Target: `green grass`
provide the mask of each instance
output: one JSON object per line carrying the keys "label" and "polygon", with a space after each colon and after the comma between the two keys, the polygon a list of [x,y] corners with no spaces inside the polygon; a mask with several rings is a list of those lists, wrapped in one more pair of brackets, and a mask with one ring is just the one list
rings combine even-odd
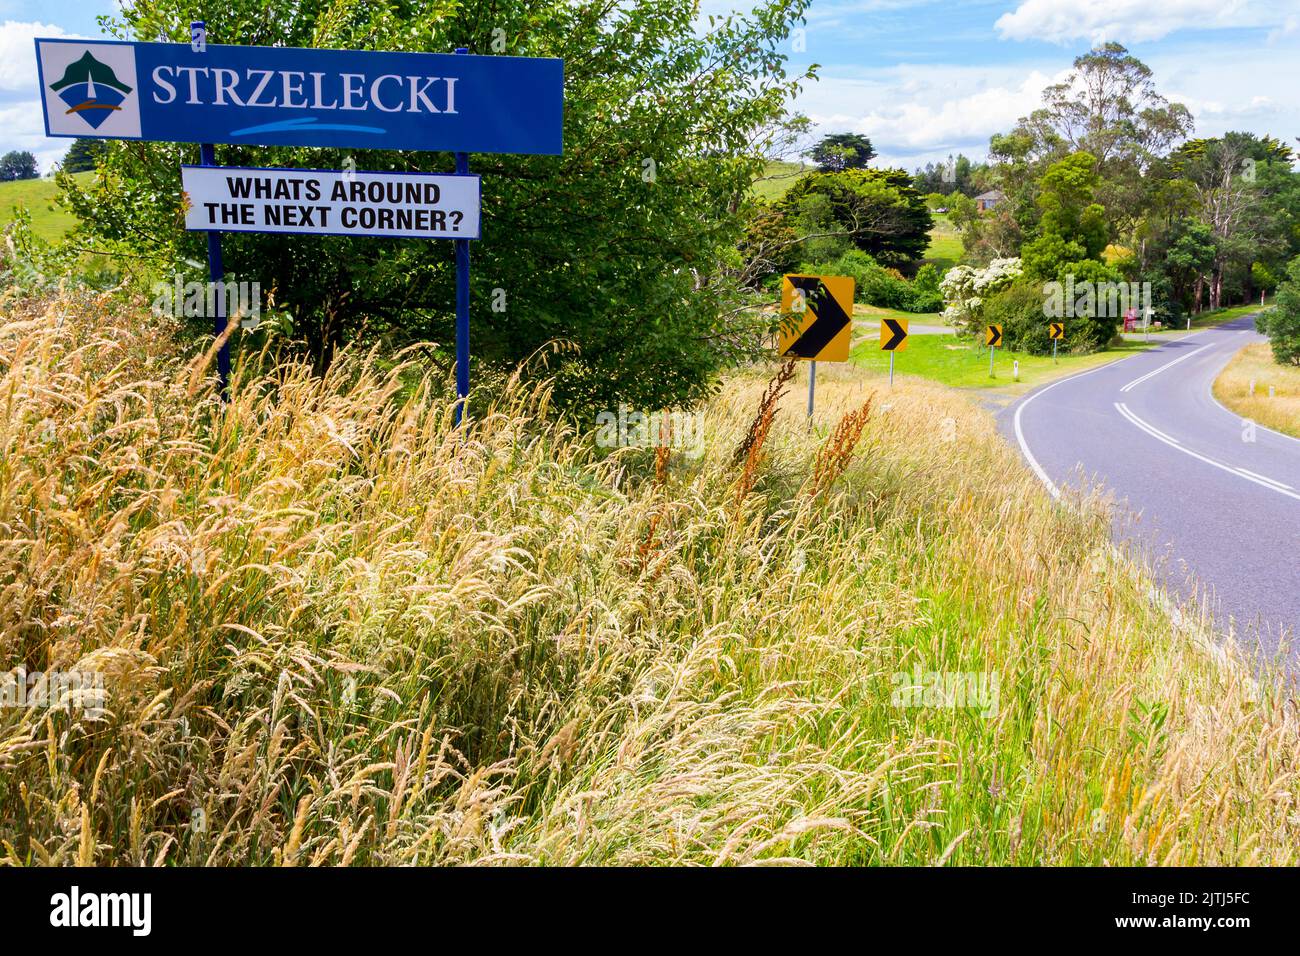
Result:
{"label": "green grass", "polygon": [[[987,350],[954,335],[913,335],[908,338],[907,347],[896,356],[895,374],[917,376],[946,385],[964,388],[996,390],[1013,397],[1056,378],[1120,359],[1150,348],[1142,342],[1126,342],[1123,347],[1099,353],[1080,355],[1062,353],[1056,363],[1050,356],[1039,356],[999,349],[994,356],[993,377],[989,376],[989,354]],[[856,345],[851,354],[851,362],[875,372],[888,373],[889,355],[880,350],[877,336],[870,336]],[[1019,382],[1013,378],[1013,362],[1019,360]],[[912,316],[912,321],[922,321],[922,316]]]}
{"label": "green grass", "polygon": [[801,177],[814,169],[811,165],[778,160],[772,160],[767,163],[763,174],[753,185],[755,195],[768,202],[773,202],[781,198]]}
{"label": "green grass", "polygon": [[893,318],[906,320],[919,325],[945,325],[940,313],[913,313],[895,309],[875,306],[870,304],[854,303],[854,317],[864,319],[877,323],[885,318]]}
{"label": "green grass", "polygon": [[930,233],[931,239],[925,254],[924,260],[935,265],[942,271],[949,269],[960,259],[964,252],[964,246],[959,232],[952,224],[946,215],[934,214],[935,224]]}
{"label": "green grass", "polygon": [[[15,206],[27,209],[31,214],[33,233],[50,242],[59,241],[76,223],[76,218],[66,211],[53,205],[58,188],[52,179],[35,179],[0,183],[0,229],[13,221]],[[74,178],[83,183],[94,173],[86,172],[74,174]]]}

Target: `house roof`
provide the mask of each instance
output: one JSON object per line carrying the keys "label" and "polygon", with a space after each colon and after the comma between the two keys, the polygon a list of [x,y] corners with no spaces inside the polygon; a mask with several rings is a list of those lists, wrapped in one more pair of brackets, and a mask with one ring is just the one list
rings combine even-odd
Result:
{"label": "house roof", "polygon": [[997,200],[999,201],[1005,198],[1005,194],[999,190],[995,189],[986,192],[974,197],[976,201],[983,200]]}

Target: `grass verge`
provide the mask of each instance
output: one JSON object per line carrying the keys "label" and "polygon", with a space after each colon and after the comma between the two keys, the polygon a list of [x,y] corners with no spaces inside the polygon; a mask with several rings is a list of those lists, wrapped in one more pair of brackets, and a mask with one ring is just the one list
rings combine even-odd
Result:
{"label": "grass verge", "polygon": [[[1245,347],[1234,356],[1214,382],[1213,393],[1222,404],[1242,417],[1274,430],[1300,438],[1300,367],[1278,365],[1274,360],[1270,347],[1263,342]],[[1268,395],[1271,387],[1274,392],[1273,396]]]}
{"label": "grass verge", "polygon": [[[1124,358],[1152,347],[1140,342],[1126,342],[1123,346],[1103,352],[1081,355],[1061,353],[1055,363],[1051,357],[998,350],[994,357],[992,377],[989,371],[989,351],[965,338],[952,335],[911,335],[906,348],[898,353],[895,362],[896,375],[918,376],[947,386],[994,391],[1001,397],[1016,397],[1051,380]],[[879,350],[878,336],[868,336],[856,345],[851,354],[852,362],[877,374],[889,372],[889,354]],[[1019,361],[1019,382],[1013,379],[1013,364]],[[914,322],[921,317],[911,316]]]}
{"label": "grass verge", "polygon": [[1172,622],[1141,572],[1110,547],[1104,502],[1063,509],[1049,497],[968,397],[910,378],[881,403],[877,383],[852,366],[826,367],[811,430],[797,388],[770,390],[764,373],[732,377],[701,415],[699,434],[676,450],[595,449],[588,426],[548,415],[547,390],[506,381],[480,397],[467,430],[455,430],[445,383],[408,364],[384,372],[364,354],[342,353],[323,379],[293,360],[242,368],[225,409],[214,403],[204,363],[180,361],[163,322],[109,297],[7,302],[0,316],[0,665],[102,675],[108,710],[93,720],[71,702],[0,708],[0,857],[9,864],[1294,864],[1300,860],[1300,735],[1293,703],[1280,683],[1253,680],[1194,618]]}

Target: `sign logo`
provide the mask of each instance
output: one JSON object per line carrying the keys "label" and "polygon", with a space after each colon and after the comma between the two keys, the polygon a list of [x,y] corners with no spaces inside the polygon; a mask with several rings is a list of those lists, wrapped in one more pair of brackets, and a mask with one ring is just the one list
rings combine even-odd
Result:
{"label": "sign logo", "polygon": [[909,331],[909,320],[890,318],[886,317],[882,322],[880,329],[880,349],[887,351],[895,351],[905,349]]}
{"label": "sign logo", "polygon": [[126,138],[138,138],[140,134],[140,93],[136,72],[135,50],[131,44],[37,40],[37,48],[47,128],[50,135]]}
{"label": "sign logo", "polygon": [[95,59],[88,49],[80,59],[69,65],[60,80],[50,84],[50,88],[68,105],[67,114],[77,114],[94,129],[98,129],[113,111],[120,111],[122,103],[132,91],[132,87],[120,81],[111,67]]}
{"label": "sign logo", "polygon": [[1001,324],[991,324],[986,327],[986,345],[997,348],[1001,345],[1003,332]]}
{"label": "sign logo", "polygon": [[794,357],[817,361],[848,362],[852,327],[854,281],[851,277],[788,275],[783,280],[782,312],[794,314],[801,322],[797,328],[784,327],[780,330],[779,353],[784,357]]}
{"label": "sign logo", "polygon": [[1060,322],[1053,322],[1049,324],[1049,337],[1054,340],[1062,339],[1064,335],[1064,324]]}

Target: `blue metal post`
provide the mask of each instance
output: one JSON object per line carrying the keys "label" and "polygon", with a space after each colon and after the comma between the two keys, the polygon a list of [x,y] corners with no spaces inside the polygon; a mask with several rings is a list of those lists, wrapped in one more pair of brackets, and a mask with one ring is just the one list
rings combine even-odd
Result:
{"label": "blue metal post", "polygon": [[[211,298],[216,309],[213,318],[214,337],[220,338],[226,330],[226,298],[220,285],[223,281],[224,275],[220,232],[211,231],[207,233],[209,278],[216,290]],[[229,400],[229,379],[231,363],[230,343],[228,339],[220,350],[218,356],[218,369],[222,401]],[[191,25],[192,48],[197,52],[204,52],[206,48],[206,29],[204,21],[193,21]],[[200,163],[205,166],[216,166],[214,144],[204,142],[200,147]]]}
{"label": "blue metal post", "polygon": [[[461,423],[466,410],[470,379],[469,361],[470,357],[470,242],[466,239],[455,239],[456,273],[456,377],[457,399],[455,421],[457,425]],[[455,171],[457,175],[469,175],[469,158],[466,152],[456,152],[455,157]],[[468,48],[457,48],[456,54],[468,54]]]}

